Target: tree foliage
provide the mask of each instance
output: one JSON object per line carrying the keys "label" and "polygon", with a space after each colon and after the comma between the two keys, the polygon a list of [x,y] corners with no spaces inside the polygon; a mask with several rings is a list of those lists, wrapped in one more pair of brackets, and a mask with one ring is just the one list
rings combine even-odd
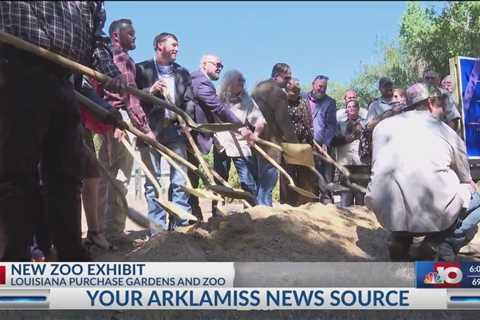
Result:
{"label": "tree foliage", "polygon": [[409,60],[409,65],[419,74],[427,67],[434,69],[443,76],[449,74],[449,58],[456,56],[477,56],[480,51],[480,3],[475,1],[464,1],[462,2],[452,1],[439,13],[430,8],[422,8],[419,3],[415,2],[408,3],[406,11],[402,19],[399,38],[401,46]]}

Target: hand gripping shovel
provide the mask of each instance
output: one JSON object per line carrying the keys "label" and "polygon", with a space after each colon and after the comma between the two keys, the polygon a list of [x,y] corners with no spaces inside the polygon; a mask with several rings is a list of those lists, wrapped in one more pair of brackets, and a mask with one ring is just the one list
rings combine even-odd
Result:
{"label": "hand gripping shovel", "polygon": [[[98,105],[86,97],[75,91],[76,97],[85,107],[87,107],[98,120],[109,123],[114,123],[115,126],[124,130],[127,130],[138,138],[142,140],[152,147],[173,159],[177,162],[185,166],[191,170],[203,180],[208,187],[209,185],[208,179],[202,170],[201,170],[191,163],[155,140],[147,136],[142,132],[130,124],[120,119],[112,118],[111,113]],[[216,186],[214,193],[224,194],[228,197],[238,199],[243,199],[250,200],[253,196],[249,193],[242,190],[234,189],[229,186],[228,183],[222,183],[224,186]],[[214,173],[215,177],[220,177],[219,175]]]}
{"label": "hand gripping shovel", "polygon": [[173,215],[177,218],[184,220],[192,220],[196,222],[197,218],[191,214],[186,212],[178,207],[173,203],[165,199],[160,199],[161,192],[161,188],[156,179],[147,167],[140,158],[135,152],[129,142],[124,138],[122,138],[122,143],[131,155],[139,164],[147,177],[153,185],[157,192],[158,196],[156,200],[169,214]]}
{"label": "hand gripping shovel", "polygon": [[322,148],[318,143],[314,141],[314,145],[318,150],[319,151],[313,154],[328,162],[332,164],[345,176],[346,180],[345,185],[350,188],[365,193],[367,192],[367,189],[357,184],[350,181],[350,177],[351,175],[349,170],[345,167],[339,164],[334,160],[331,157],[328,153],[324,152]]}
{"label": "hand gripping shovel", "polygon": [[[103,122],[117,122],[118,127],[122,129],[126,129],[140,139],[144,140],[149,137],[147,137],[139,130],[127,123],[122,120],[118,119],[111,119],[111,113],[103,108],[99,106],[94,102],[83,95],[77,91],[75,91],[75,98],[91,112],[95,118]],[[187,183],[187,185],[183,187],[185,191],[194,196],[219,201],[223,199],[210,191],[198,189],[194,189],[190,180],[187,174],[172,158],[172,157],[157,148],[154,148],[157,152],[167,160],[169,164],[180,172],[185,179]]]}
{"label": "hand gripping shovel", "polygon": [[[184,134],[196,157],[201,167],[205,173],[207,178],[207,183],[206,188],[231,198],[237,198],[245,200],[249,200],[249,202],[243,201],[244,205],[248,207],[252,206],[248,203],[252,201],[253,197],[249,192],[235,190],[231,188],[228,184],[224,179],[217,179],[224,185],[222,186],[218,185],[215,181],[214,176],[214,170],[211,170],[202,155],[191,134],[185,125],[180,117],[178,117],[179,122],[183,129]],[[215,177],[221,177],[220,175],[216,174]]]}
{"label": "hand gripping shovel", "polygon": [[299,187],[295,185],[293,178],[273,159],[264,151],[256,144],[254,144],[254,149],[261,155],[270,163],[280,171],[280,173],[286,177],[288,181],[288,186],[296,192],[306,197],[319,200],[318,199],[319,197],[309,191]]}
{"label": "hand gripping shovel", "polygon": [[283,155],[287,163],[297,165],[304,166],[310,169],[317,176],[320,181],[319,187],[322,192],[326,191],[327,184],[324,178],[316,168],[314,163],[313,156],[312,147],[308,144],[284,143],[283,142],[281,146],[266,140],[258,138],[257,141],[260,144],[271,147],[283,152]]}
{"label": "hand gripping shovel", "polygon": [[[50,61],[60,65],[76,73],[79,73],[93,78],[102,83],[108,82],[111,78],[99,72],[43,48],[32,44],[8,33],[0,31],[0,41],[42,57]],[[234,130],[240,128],[241,126],[237,124],[227,123],[212,123],[198,124],[183,110],[152,95],[131,86],[127,86],[126,89],[127,93],[134,95],[144,101],[158,105],[163,108],[170,110],[183,118],[188,126],[195,130],[202,132],[216,132],[230,130]]]}

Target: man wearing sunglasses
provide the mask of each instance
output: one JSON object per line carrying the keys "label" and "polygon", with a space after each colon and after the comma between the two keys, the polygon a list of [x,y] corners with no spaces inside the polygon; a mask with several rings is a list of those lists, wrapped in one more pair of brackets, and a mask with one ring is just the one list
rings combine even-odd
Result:
{"label": "man wearing sunglasses", "polygon": [[[223,65],[219,57],[208,53],[201,58],[199,69],[191,73],[195,106],[194,113],[194,120],[198,123],[208,123],[219,122],[242,123],[234,114],[218,97],[213,81],[218,80],[223,69]],[[191,132],[200,150],[204,154],[208,154],[212,148],[213,142],[213,134],[208,134]],[[192,208],[192,213],[201,220],[203,219],[197,198],[190,196],[190,204]],[[252,133],[248,128],[241,128],[239,131],[246,140],[250,140]],[[199,179],[197,175],[189,171],[189,176],[194,187],[198,187]],[[198,166],[198,160],[194,157],[193,152],[188,152],[188,160]]]}

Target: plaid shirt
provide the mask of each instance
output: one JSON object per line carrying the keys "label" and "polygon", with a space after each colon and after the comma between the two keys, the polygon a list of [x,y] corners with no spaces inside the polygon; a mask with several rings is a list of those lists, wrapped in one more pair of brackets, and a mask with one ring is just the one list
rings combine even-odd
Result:
{"label": "plaid shirt", "polygon": [[12,34],[32,43],[84,64],[91,65],[98,70],[114,76],[119,74],[111,60],[101,58],[92,61],[93,49],[100,46],[103,41],[97,41],[105,21],[105,12],[103,6],[103,1],[30,1],[26,2],[8,1],[0,1],[0,30]]}
{"label": "plaid shirt", "polygon": [[[147,118],[138,98],[134,95],[126,94],[123,96],[105,90],[104,98],[114,107],[126,107],[127,112],[132,123],[136,127],[146,133],[146,132],[150,131]],[[136,87],[136,68],[135,63],[131,57],[129,56],[127,52],[117,45],[113,44],[111,47],[111,52],[113,55],[113,61],[130,86]]]}

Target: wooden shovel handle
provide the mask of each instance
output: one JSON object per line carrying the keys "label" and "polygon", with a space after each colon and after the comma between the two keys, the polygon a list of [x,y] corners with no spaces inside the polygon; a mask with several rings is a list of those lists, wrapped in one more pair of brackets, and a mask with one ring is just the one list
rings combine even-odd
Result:
{"label": "wooden shovel handle", "polygon": [[[90,68],[56,53],[50,51],[44,48],[37,46],[22,39],[0,30],[0,41],[11,45],[17,48],[27,51],[60,65],[76,73],[79,73],[93,78],[102,83],[108,82],[111,78],[110,77]],[[144,101],[157,104],[178,114],[187,122],[189,126],[198,127],[199,125],[193,121],[187,113],[181,109],[135,87],[131,86],[127,86],[126,91]]]}
{"label": "wooden shovel handle", "polygon": [[295,185],[292,177],[272,158],[263,150],[256,144],[254,144],[254,149],[259,153],[271,164],[275,167],[288,179],[290,184]]}

